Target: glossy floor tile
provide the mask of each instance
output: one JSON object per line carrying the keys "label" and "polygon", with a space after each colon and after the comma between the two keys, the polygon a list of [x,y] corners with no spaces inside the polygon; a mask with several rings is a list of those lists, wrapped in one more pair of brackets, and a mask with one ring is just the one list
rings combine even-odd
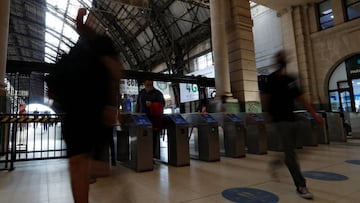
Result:
{"label": "glossy floor tile", "polygon": [[[124,166],[119,162],[117,166],[112,168],[112,176],[98,179],[96,183],[90,186],[90,203],[117,203],[121,202],[128,203],[175,203],[179,202],[198,203],[218,203],[233,202],[222,195],[224,190],[237,188],[252,188],[272,193],[279,198],[277,202],[284,203],[309,202],[296,194],[289,172],[283,166],[279,171],[279,180],[273,180],[268,173],[268,162],[277,156],[278,152],[268,151],[268,154],[262,155],[247,154],[242,158],[233,158],[221,157],[221,161],[213,162],[207,162],[196,160],[190,160],[190,166],[176,167],[159,162],[154,165],[154,170],[145,172],[136,172]],[[360,142],[356,140],[350,140],[346,143],[333,143],[329,145],[319,145],[315,147],[304,147],[298,150],[298,154],[303,172],[310,171],[330,172],[345,176],[347,180],[331,181],[306,178],[308,187],[315,197],[311,202],[332,202],[337,203],[360,202],[360,165],[344,162],[348,160],[360,160]],[[17,162],[14,171],[0,171],[0,203],[73,203],[69,181],[67,160],[63,159],[39,161]],[[251,197],[247,199],[253,198],[254,202],[260,202],[261,197]],[[235,193],[233,197],[244,196],[245,193]]]}

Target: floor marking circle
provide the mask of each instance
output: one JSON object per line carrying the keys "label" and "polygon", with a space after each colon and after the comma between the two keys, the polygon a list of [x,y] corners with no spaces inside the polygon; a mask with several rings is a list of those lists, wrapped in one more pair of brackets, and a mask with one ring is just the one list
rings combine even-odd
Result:
{"label": "floor marking circle", "polygon": [[339,174],[330,172],[318,171],[306,171],[301,173],[308,178],[321,180],[330,181],[341,181],[349,179],[347,178],[349,177]]}
{"label": "floor marking circle", "polygon": [[279,197],[276,195],[272,193],[263,190],[252,188],[231,188],[223,191],[222,194],[223,197],[233,202],[244,203],[276,203],[279,201]]}

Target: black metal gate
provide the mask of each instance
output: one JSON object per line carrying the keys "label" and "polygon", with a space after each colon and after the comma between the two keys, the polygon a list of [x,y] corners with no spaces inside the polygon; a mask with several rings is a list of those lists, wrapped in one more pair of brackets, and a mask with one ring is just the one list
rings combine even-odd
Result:
{"label": "black metal gate", "polygon": [[0,170],[14,170],[14,162],[19,161],[36,160],[47,159],[62,158],[66,157],[66,146],[62,136],[61,129],[63,115],[55,114],[0,114]]}

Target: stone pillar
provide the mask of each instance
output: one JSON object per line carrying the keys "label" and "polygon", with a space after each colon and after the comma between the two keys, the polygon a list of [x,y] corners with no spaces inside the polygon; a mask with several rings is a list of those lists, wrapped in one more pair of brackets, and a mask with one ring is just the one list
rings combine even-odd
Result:
{"label": "stone pillar", "polygon": [[343,0],[332,0],[332,4],[334,20],[334,24],[335,26],[341,24],[345,22],[346,18],[346,11],[344,7],[344,3]]}
{"label": "stone pillar", "polygon": [[307,13],[309,21],[310,27],[310,33],[313,33],[318,32],[319,28],[319,24],[317,12],[317,8],[315,3],[308,3],[307,6]]}
{"label": "stone pillar", "polygon": [[301,5],[288,8],[280,15],[282,26],[283,38],[284,44],[284,48],[287,52],[287,58],[288,62],[287,67],[287,72],[292,75],[296,76],[299,80],[299,84],[306,98],[314,104],[320,104],[318,93],[317,86],[316,82],[317,80],[314,68],[313,56],[310,36],[313,31],[313,26],[311,20],[314,18],[310,15],[313,11],[313,6],[307,4],[305,5]]}
{"label": "stone pillar", "polygon": [[231,91],[228,59],[227,46],[226,39],[224,7],[224,1],[215,0],[211,0],[210,3],[211,25],[212,44],[212,48],[214,60],[215,77],[216,93],[216,97],[218,98],[222,95],[232,96]]}
{"label": "stone pillar", "polygon": [[248,0],[226,0],[226,16],[225,16],[227,40],[228,47],[229,61],[230,79],[233,96],[238,99],[240,104],[240,111],[249,112],[261,112],[260,98],[258,85],[256,63],[255,56],[253,32],[252,33],[253,22],[251,17],[250,4]]}
{"label": "stone pillar", "polygon": [[291,74],[297,77],[299,77],[299,71],[297,58],[297,54],[296,50],[297,50],[296,38],[295,27],[298,26],[293,20],[293,13],[294,7],[290,7],[285,9],[280,13],[279,14],[281,25],[282,32],[283,36],[283,46],[284,48],[287,52],[287,73]]}
{"label": "stone pillar", "polygon": [[8,39],[9,25],[10,5],[10,0],[4,0],[0,1],[0,52],[0,97],[4,97],[6,96],[5,84],[4,82],[6,70],[7,53]]}

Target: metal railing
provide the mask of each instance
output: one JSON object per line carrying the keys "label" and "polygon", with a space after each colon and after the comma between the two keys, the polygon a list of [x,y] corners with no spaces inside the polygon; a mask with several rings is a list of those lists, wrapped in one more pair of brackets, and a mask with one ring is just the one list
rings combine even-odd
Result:
{"label": "metal railing", "polygon": [[0,170],[14,170],[14,162],[19,161],[37,160],[48,159],[62,158],[66,157],[66,146],[61,132],[63,115],[57,114],[0,114]]}

